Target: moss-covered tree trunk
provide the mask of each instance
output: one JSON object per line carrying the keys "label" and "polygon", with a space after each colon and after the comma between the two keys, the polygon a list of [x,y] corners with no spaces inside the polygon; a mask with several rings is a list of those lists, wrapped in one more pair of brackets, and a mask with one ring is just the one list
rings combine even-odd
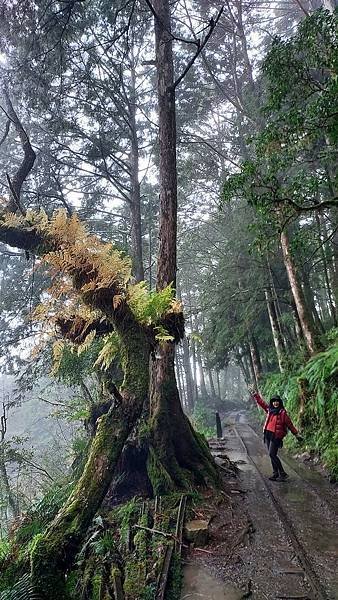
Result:
{"label": "moss-covered tree trunk", "polygon": [[142,411],[144,403],[148,397],[149,381],[149,344],[142,329],[137,327],[134,321],[128,319],[128,311],[116,325],[123,345],[123,361],[124,379],[120,392],[122,397],[113,404],[108,413],[100,418],[92,444],[89,456],[83,472],[73,492],[64,506],[38,542],[33,552],[31,565],[33,583],[41,600],[60,600],[65,597],[65,576],[70,566],[91,521],[103,502],[125,443]]}

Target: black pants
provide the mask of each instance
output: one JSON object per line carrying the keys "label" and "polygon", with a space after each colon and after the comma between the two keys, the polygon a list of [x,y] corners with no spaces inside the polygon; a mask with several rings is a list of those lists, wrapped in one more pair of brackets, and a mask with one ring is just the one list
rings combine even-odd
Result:
{"label": "black pants", "polygon": [[272,466],[275,475],[280,475],[285,473],[281,462],[277,455],[278,451],[282,444],[280,440],[274,437],[274,435],[272,432],[266,431],[264,437],[265,442],[267,446]]}

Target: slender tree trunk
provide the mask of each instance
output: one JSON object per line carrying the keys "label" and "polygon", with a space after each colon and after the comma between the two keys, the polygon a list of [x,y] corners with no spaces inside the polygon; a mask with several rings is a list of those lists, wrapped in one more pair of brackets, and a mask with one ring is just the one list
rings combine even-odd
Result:
{"label": "slender tree trunk", "polygon": [[196,354],[198,367],[200,378],[200,387],[201,395],[204,401],[207,399],[208,395],[205,379],[204,370],[202,360],[201,349],[199,345],[197,345],[196,348]]}
{"label": "slender tree trunk", "polygon": [[182,341],[183,355],[183,364],[185,375],[186,382],[187,400],[187,405],[188,413],[192,414],[194,407],[194,393],[192,373],[191,369],[190,352],[188,341],[185,335]]}
{"label": "slender tree trunk", "polygon": [[217,389],[218,396],[220,399],[222,398],[220,382],[220,377],[219,370],[217,370],[216,373]]}
{"label": "slender tree trunk", "polygon": [[320,216],[316,213],[315,217],[317,225],[319,242],[321,246],[321,254],[323,265],[323,272],[324,276],[328,302],[329,309],[334,326],[337,326],[337,318],[335,306],[333,300],[332,292],[331,288],[329,272],[326,253],[323,244],[323,237]]}
{"label": "slender tree trunk", "polygon": [[141,198],[139,178],[139,148],[137,132],[136,117],[136,103],[135,68],[132,63],[131,74],[131,96],[129,104],[129,117],[131,133],[131,202],[130,206],[131,216],[131,247],[133,262],[133,270],[136,281],[144,281],[144,275],[142,237],[141,206]]}
{"label": "slender tree trunk", "polygon": [[19,514],[19,509],[18,504],[13,493],[7,471],[4,452],[1,442],[0,447],[0,479],[2,480],[3,488],[5,493],[5,497],[7,501],[11,511],[13,517],[17,517]]}
{"label": "slender tree trunk", "polygon": [[252,346],[249,342],[248,347],[248,354],[250,369],[251,375],[250,379],[255,385],[258,390],[259,384],[259,378],[257,375],[257,364],[255,367],[255,362],[253,356],[253,351]]}
{"label": "slender tree trunk", "polygon": [[216,392],[212,375],[212,371],[210,367],[207,368],[207,369],[209,384],[212,398],[216,398]]}
{"label": "slender tree trunk", "polygon": [[244,380],[247,385],[252,382],[251,381],[249,367],[243,355],[239,350],[236,355],[236,358],[243,375]]}
{"label": "slender tree trunk", "polygon": [[197,369],[196,348],[196,344],[194,340],[191,340],[192,360],[192,374],[193,380],[194,400],[194,406],[198,400],[198,396],[197,375]]}
{"label": "slender tree trunk", "polygon": [[315,353],[318,347],[315,328],[312,317],[306,304],[304,294],[300,284],[294,261],[291,253],[289,239],[285,230],[283,230],[281,234],[281,245],[283,254],[284,262],[288,276],[291,289],[293,295],[300,321],[307,349],[311,355]]}
{"label": "slender tree trunk", "polygon": [[[313,291],[311,287],[310,281],[309,274],[306,268],[302,269],[302,284],[305,301],[307,307],[312,317],[313,323],[316,331],[325,332],[322,319],[317,309],[316,305]],[[319,308],[320,306],[319,302],[318,304]]]}
{"label": "slender tree trunk", "polygon": [[334,232],[331,240],[333,256],[333,270],[332,274],[333,290],[335,301],[336,308],[338,312],[338,209],[335,208],[331,210],[332,223],[332,227]]}
{"label": "slender tree trunk", "polygon": [[184,394],[183,390],[181,373],[179,360],[178,353],[177,349],[176,348],[175,357],[175,364],[177,376],[177,383],[180,397],[182,405],[184,405]]}
{"label": "slender tree trunk", "polygon": [[293,299],[292,300],[291,305],[291,309],[294,325],[294,329],[296,337],[297,340],[300,345],[304,342],[304,338],[302,329],[301,324],[296,306],[296,305]]}
{"label": "slender tree trunk", "polygon": [[269,316],[270,324],[277,356],[280,372],[284,372],[283,359],[284,349],[283,342],[281,338],[280,331],[278,325],[276,312],[274,303],[272,299],[270,290],[266,289],[265,292],[266,302]]}
{"label": "slender tree trunk", "polygon": [[255,337],[251,336],[249,340],[250,356],[251,354],[253,368],[254,370],[256,382],[258,383],[261,377],[262,373],[262,367],[261,362],[260,355]]}

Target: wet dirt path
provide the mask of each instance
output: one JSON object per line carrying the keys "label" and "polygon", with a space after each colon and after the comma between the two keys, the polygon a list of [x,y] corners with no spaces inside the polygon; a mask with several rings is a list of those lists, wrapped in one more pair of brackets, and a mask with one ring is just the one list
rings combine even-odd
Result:
{"label": "wet dirt path", "polygon": [[[224,427],[224,437],[221,442],[215,441],[210,444],[215,455],[225,452],[232,461],[236,462],[240,470],[240,484],[246,493],[238,495],[234,512],[234,520],[242,518],[252,524],[252,533],[245,542],[229,553],[220,556],[211,545],[211,555],[190,557],[184,573],[184,584],[181,599],[190,600],[237,600],[243,598],[252,598],[258,600],[298,599],[309,600],[338,600],[338,493],[323,477],[301,464],[280,454],[290,478],[287,482],[271,482],[267,479],[271,473],[271,463],[262,442],[262,438],[256,434],[247,421],[245,414],[234,413],[229,416]],[[220,518],[219,527],[223,527]]]}

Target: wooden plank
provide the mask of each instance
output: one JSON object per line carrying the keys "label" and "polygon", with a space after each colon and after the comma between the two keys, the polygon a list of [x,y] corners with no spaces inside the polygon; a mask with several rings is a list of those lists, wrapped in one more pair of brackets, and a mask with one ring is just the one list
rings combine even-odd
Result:
{"label": "wooden plank", "polygon": [[164,600],[168,579],[169,572],[173,550],[173,545],[171,544],[166,547],[165,555],[163,560],[161,572],[159,576],[155,598],[155,600]]}
{"label": "wooden plank", "polygon": [[175,550],[179,555],[181,554],[182,542],[184,522],[186,506],[186,496],[182,494],[180,501],[177,519],[176,525],[175,534],[177,540],[175,543]]}
{"label": "wooden plank", "polygon": [[111,569],[111,579],[113,587],[114,595],[115,600],[125,600],[124,592],[123,590],[121,573],[119,569],[119,568],[114,565],[113,565]]}

